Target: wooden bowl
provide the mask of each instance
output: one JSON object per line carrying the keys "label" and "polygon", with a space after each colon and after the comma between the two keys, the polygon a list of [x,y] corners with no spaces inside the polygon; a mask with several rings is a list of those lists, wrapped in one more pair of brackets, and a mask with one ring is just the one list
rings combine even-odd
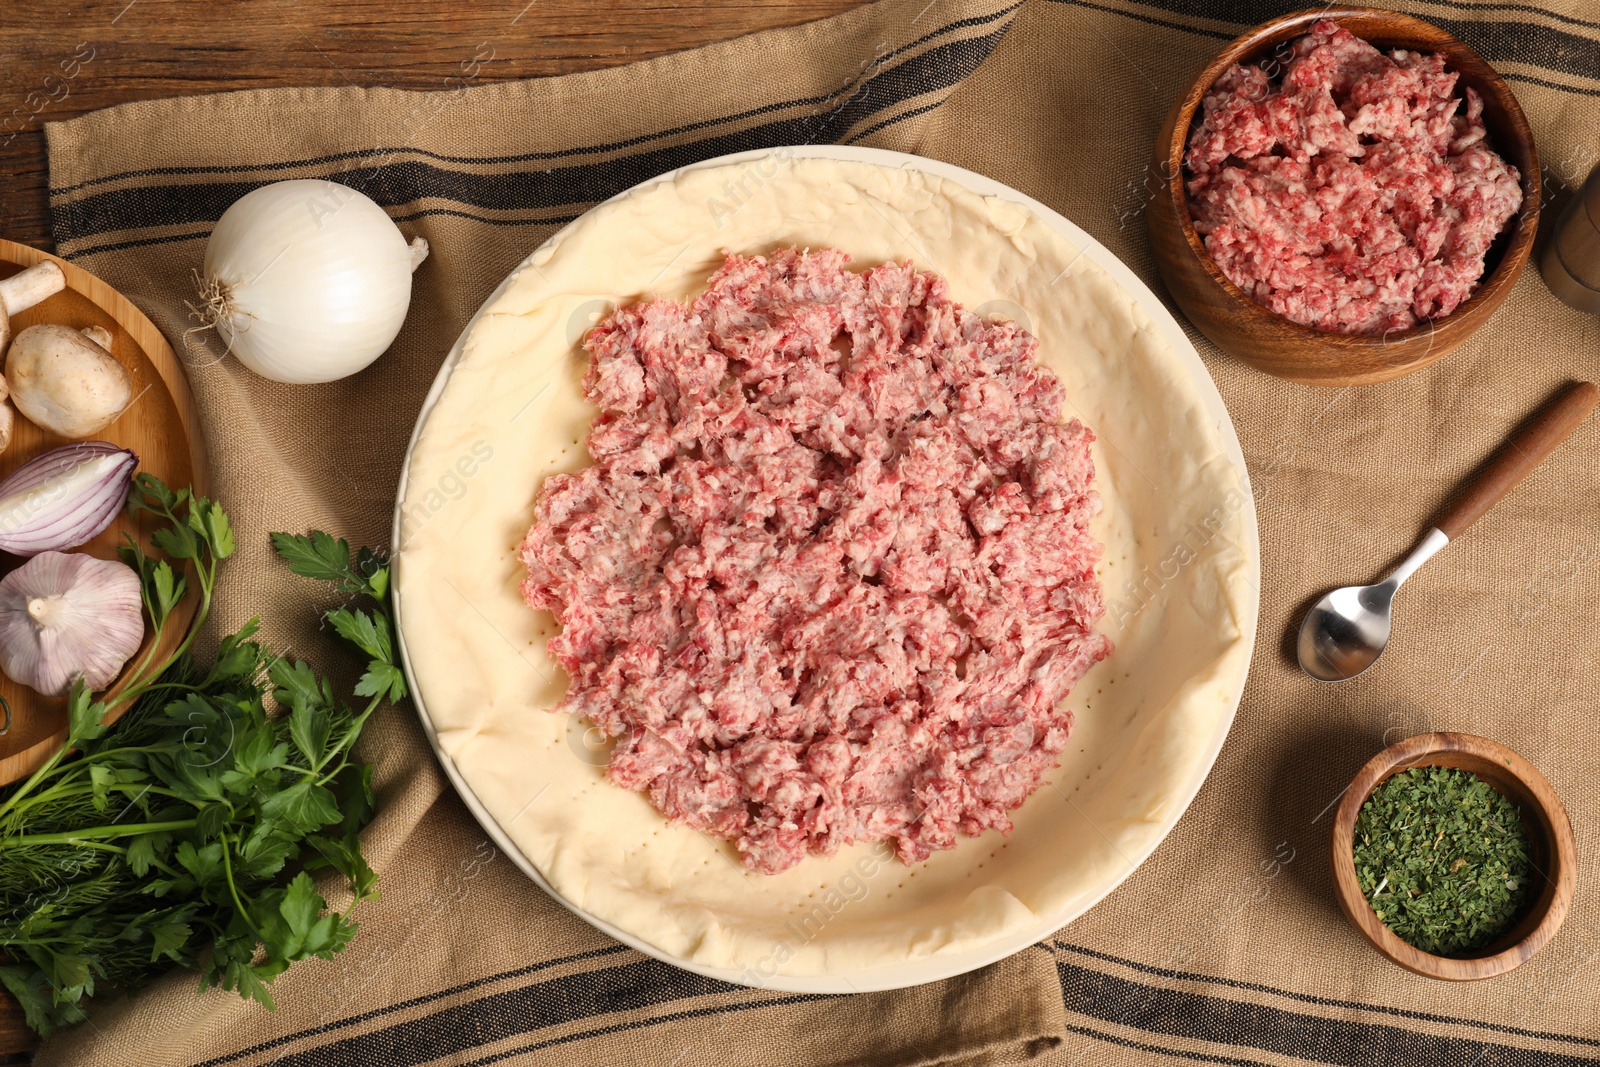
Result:
{"label": "wooden bowl", "polygon": [[[1518,967],[1547,943],[1561,925],[1569,911],[1575,887],[1576,847],[1570,821],[1559,798],[1539,771],[1512,750],[1487,738],[1455,733],[1434,733],[1415,736],[1381,751],[1358,772],[1338,806],[1332,833],[1331,855],[1336,894],[1342,910],[1359,932],[1383,955],[1408,970],[1428,977],[1460,981],[1488,978]],[[1427,953],[1402,940],[1380,921],[1359,887],[1353,856],[1354,828],[1359,811],[1373,791],[1395,773],[1418,766],[1458,768],[1479,776],[1518,807],[1529,839],[1531,861],[1544,881],[1522,917],[1498,940],[1475,953],[1446,957]]]}
{"label": "wooden bowl", "polygon": [[[43,260],[53,259],[65,274],[67,288],[11,319],[15,331],[40,323],[55,323],[79,328],[98,324],[112,333],[112,353],[133,376],[135,399],[118,419],[92,437],[134,450],[140,461],[138,470],[156,475],[174,487],[194,486],[203,494],[207,492],[208,469],[198,416],[180,363],[161,333],[136,307],[107,284],[78,267],[43,252],[0,239],[0,277],[6,277]],[[0,675],[0,691],[12,709],[12,727],[0,737],[0,784],[17,781],[41,764],[66,738],[66,698],[45,696]],[[7,476],[24,462],[68,441],[36,426],[17,413],[12,441],[0,458],[0,478]],[[133,519],[123,512],[109,528],[76,550],[112,560],[125,533],[147,548],[157,524],[146,512]],[[198,604],[192,575],[189,594],[173,613],[157,654],[164,658],[178,645]],[[0,576],[21,565],[22,558],[0,554]],[[156,640],[147,624],[145,643],[129,664],[135,664]],[[127,678],[127,670],[102,696],[120,691]]]}
{"label": "wooden bowl", "polygon": [[[1380,382],[1414,372],[1454,350],[1488,319],[1510,291],[1527,262],[1534,243],[1541,198],[1541,174],[1531,129],[1510,88],[1473,50],[1443,30],[1419,19],[1379,9],[1327,6],[1288,14],[1255,28],[1230,44],[1203,70],[1171,110],[1156,141],[1152,166],[1160,184],[1147,211],[1147,225],[1157,266],[1173,298],[1196,327],[1223,350],[1268,373],[1302,383],[1331,386]],[[1488,254],[1485,275],[1474,292],[1451,314],[1412,329],[1377,336],[1330,333],[1297,324],[1263,307],[1241,291],[1215,265],[1194,228],[1187,201],[1183,156],[1203,95],[1230,66],[1263,60],[1279,45],[1304,35],[1321,19],[1331,19],[1381,49],[1405,48],[1446,54],[1448,68],[1483,97],[1485,123],[1493,147],[1520,172],[1524,203]]]}

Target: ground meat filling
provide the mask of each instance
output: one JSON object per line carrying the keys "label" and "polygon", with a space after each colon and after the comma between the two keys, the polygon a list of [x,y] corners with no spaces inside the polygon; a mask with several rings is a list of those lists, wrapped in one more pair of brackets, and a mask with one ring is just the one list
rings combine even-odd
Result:
{"label": "ground meat filling", "polygon": [[982,321],[951,300],[944,279],[897,263],[853,273],[843,252],[784,250],[766,258],[731,255],[694,302],[652,301],[620,309],[589,333],[586,393],[601,410],[587,441],[592,467],[545,480],[520,554],[529,574],[521,589],[530,606],[555,612],[563,628],[547,647],[571,678],[562,709],[591,720],[616,739],[608,774],[619,785],[644,792],[669,819],[734,842],[749,869],[771,874],[853,842],[890,840],[907,864],[989,829],[1009,832],[1008,814],[1039,786],[1066,744],[1072,717],[1058,705],[1111,644],[1092,628],[1104,612],[1089,521],[1099,510],[1087,427],[1060,421],[1065,396],[1056,376],[1036,364],[1036,339],[1011,323]]}
{"label": "ground meat filling", "polygon": [[1301,324],[1333,332],[1379,334],[1449,315],[1473,290],[1484,272],[1486,252],[1523,201],[1519,175],[1486,141],[1482,100],[1470,86],[1456,96],[1457,74],[1444,70],[1444,56],[1398,50],[1386,55],[1329,20],[1294,43],[1279,84],[1260,66],[1234,66],[1209,91],[1185,156],[1191,213],[1213,261],[1240,289],[1274,312]]}

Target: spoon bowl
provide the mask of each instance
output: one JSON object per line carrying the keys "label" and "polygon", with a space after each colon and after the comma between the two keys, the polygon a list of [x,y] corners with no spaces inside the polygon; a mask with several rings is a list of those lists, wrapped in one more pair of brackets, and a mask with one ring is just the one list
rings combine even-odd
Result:
{"label": "spoon bowl", "polygon": [[1385,583],[1378,586],[1355,586],[1338,589],[1326,595],[1307,613],[1300,630],[1297,649],[1299,661],[1310,676],[1321,681],[1336,681],[1355,677],[1376,663],[1389,639],[1391,627],[1392,588]]}
{"label": "spoon bowl", "polygon": [[1449,541],[1443,532],[1434,528],[1392,574],[1375,585],[1337,588],[1317,602],[1303,620],[1297,643],[1298,660],[1307,674],[1316,680],[1328,682],[1346,680],[1363,673],[1377,662],[1388,642],[1392,626],[1392,606],[1395,593],[1406,578]]}

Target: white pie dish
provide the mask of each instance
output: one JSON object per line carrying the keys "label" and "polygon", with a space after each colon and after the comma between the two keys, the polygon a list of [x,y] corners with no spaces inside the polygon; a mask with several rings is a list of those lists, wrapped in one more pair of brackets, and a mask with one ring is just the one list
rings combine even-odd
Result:
{"label": "white pie dish", "polygon": [[[722,157],[643,184],[572,223],[533,254],[480,309],[445,362],[420,414],[398,495],[396,608],[401,649],[420,717],[448,775],[490,837],[543,888],[599,929],[655,957],[717,979],[790,991],[835,993],[901,987],[969,971],[1014,952],[1066,924],[1120,884],[1176,823],[1217,757],[1241,693],[1256,628],[1259,552],[1248,474],[1224,406],[1196,353],[1160,302],[1110,253],[1049,208],[981,176],[923,158],[868,149],[811,146]],[[1096,456],[1107,511],[1096,531],[1106,543],[1107,632],[1124,647],[1088,675],[1072,698],[1079,724],[1061,769],[1020,809],[1009,841],[989,833],[910,870],[860,847],[768,879],[740,873],[726,846],[665,822],[643,799],[611,786],[564,716],[540,712],[561,695],[541,648],[549,627],[516,599],[515,553],[541,474],[582,463],[581,436],[591,412],[577,392],[577,336],[590,313],[643,292],[680,296],[701,287],[724,242],[740,252],[831,240],[865,263],[900,255],[947,276],[957,299],[981,310],[1030,320],[1077,413],[1102,436]]]}

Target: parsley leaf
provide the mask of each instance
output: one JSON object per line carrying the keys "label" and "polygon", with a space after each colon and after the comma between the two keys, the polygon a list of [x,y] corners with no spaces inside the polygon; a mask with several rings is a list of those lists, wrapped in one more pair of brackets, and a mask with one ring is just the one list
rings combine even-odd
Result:
{"label": "parsley leaf", "polygon": [[352,594],[365,594],[381,601],[387,592],[387,567],[378,562],[378,557],[366,550],[360,565],[353,565],[351,547],[345,539],[336,539],[321,530],[304,536],[278,532],[270,535],[275,552],[289,565],[290,570],[298,575],[335,584],[341,591]]}
{"label": "parsley leaf", "polygon": [[353,644],[370,658],[387,663],[391,660],[391,637],[388,631],[387,620],[380,614],[375,621],[373,616],[362,610],[337,609],[327,613],[326,618],[340,636]]}
{"label": "parsley leaf", "polygon": [[404,673],[397,667],[388,663],[373,662],[354,688],[355,695],[380,697],[391,702],[397,702],[405,696],[407,691]]}
{"label": "parsley leaf", "polygon": [[290,732],[295,745],[311,767],[319,770],[325,764],[327,756],[326,750],[331,727],[331,716],[325,707],[302,700],[295,703],[290,714]]}

